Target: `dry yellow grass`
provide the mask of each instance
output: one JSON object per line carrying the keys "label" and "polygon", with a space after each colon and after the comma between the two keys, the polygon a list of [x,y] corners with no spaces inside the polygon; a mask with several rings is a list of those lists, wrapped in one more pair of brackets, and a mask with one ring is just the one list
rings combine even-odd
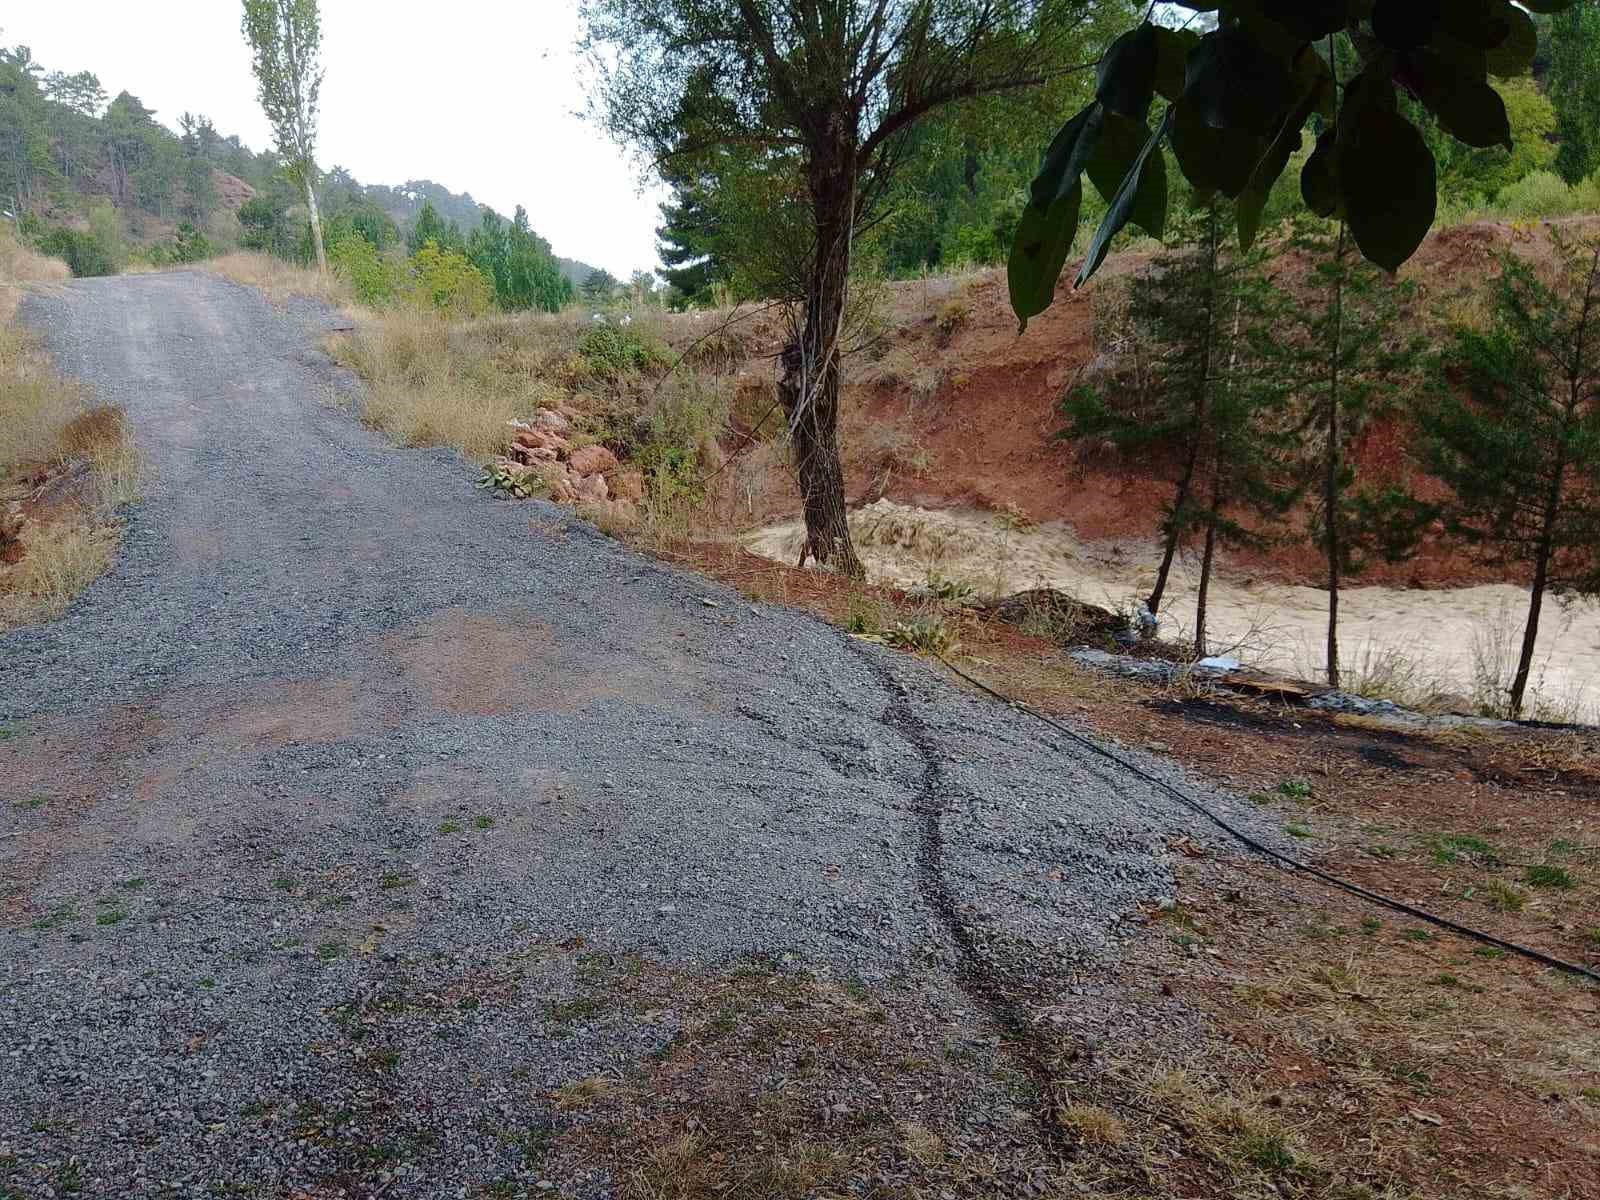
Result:
{"label": "dry yellow grass", "polygon": [[70,271],[64,261],[40,254],[18,242],[8,222],[0,221],[0,326],[8,325],[15,313],[27,284],[59,282],[70,278]]}
{"label": "dry yellow grass", "polygon": [[37,340],[6,322],[25,283],[60,281],[68,276],[65,265],[24,249],[0,226],[0,420],[0,511],[26,495],[26,486],[17,482],[24,468],[66,467],[79,462],[87,468],[87,488],[77,492],[73,508],[23,522],[17,539],[25,552],[18,563],[0,566],[0,630],[54,617],[111,565],[121,537],[114,510],[137,496],[140,466],[121,408],[88,405],[83,388],[57,374]]}
{"label": "dry yellow grass", "polygon": [[0,481],[23,463],[47,461],[60,456],[59,437],[68,423],[84,410],[81,390],[55,373],[35,339],[18,329],[0,325]]}
{"label": "dry yellow grass", "polygon": [[332,271],[316,272],[255,251],[238,251],[205,261],[200,267],[233,281],[259,290],[275,303],[292,296],[307,297],[336,306],[350,306],[354,304],[354,296],[346,280]]}
{"label": "dry yellow grass", "polygon": [[508,420],[529,417],[538,406],[561,400],[559,391],[509,362],[496,362],[491,338],[475,337],[473,325],[453,326],[434,314],[410,309],[397,309],[381,313],[363,313],[354,332],[337,347],[338,357],[366,380],[368,387],[362,410],[363,419],[401,444],[412,446],[448,445],[471,457],[485,457],[504,450],[509,442]]}
{"label": "dry yellow grass", "polygon": [[22,540],[27,552],[21,562],[0,573],[0,630],[50,619],[64,611],[71,601],[110,567],[120,543],[121,533],[119,525],[99,525],[63,520],[26,527]]}

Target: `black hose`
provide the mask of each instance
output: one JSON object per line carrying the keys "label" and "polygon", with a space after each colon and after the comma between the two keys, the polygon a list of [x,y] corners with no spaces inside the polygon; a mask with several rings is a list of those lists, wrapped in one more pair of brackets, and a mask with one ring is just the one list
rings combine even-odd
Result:
{"label": "black hose", "polygon": [[1600,985],[1600,972],[1461,924],[1361,886],[1275,850],[1236,828],[1210,809],[1179,789],[1067,726],[1005,695],[964,671],[939,653],[938,659],[956,675],[993,698],[1032,716],[1080,745],[1105,758],[1157,788],[1218,827],[1256,853],[1362,899],[1444,929],[1466,938],[1516,954],[1551,968],[1578,976]]}

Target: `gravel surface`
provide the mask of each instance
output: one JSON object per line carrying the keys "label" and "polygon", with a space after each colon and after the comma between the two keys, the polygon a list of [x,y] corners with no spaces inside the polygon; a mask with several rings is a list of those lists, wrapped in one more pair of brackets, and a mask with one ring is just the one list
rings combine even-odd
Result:
{"label": "gravel surface", "polygon": [[[129,412],[151,471],[117,566],[55,624],[0,637],[0,834],[0,987],[0,1188],[31,1196],[284,1195],[319,1185],[393,1197],[468,1195],[492,1180],[533,1181],[503,1128],[558,1083],[633,1065],[673,1036],[672,1021],[574,1020],[567,1009],[590,955],[638,954],[714,970],[751,958],[874,985],[934,984],[968,1009],[1004,976],[1077,977],[1116,947],[1128,911],[1170,893],[1166,839],[1202,830],[1137,778],[1057,744],[1047,729],[949,685],[933,667],[641,558],[551,505],[490,499],[454,454],[393,449],[332,401],[352,384],[316,347],[332,317],[310,305],[274,309],[255,293],[201,272],[78,281],[29,298],[23,311],[65,369]],[[396,1155],[358,1162],[317,1134],[319,1113],[413,1135]],[[416,1015],[386,1036],[407,1070],[379,1072],[347,1029],[371,1005]],[[1253,822],[1249,806],[1212,796],[1234,821]]]}

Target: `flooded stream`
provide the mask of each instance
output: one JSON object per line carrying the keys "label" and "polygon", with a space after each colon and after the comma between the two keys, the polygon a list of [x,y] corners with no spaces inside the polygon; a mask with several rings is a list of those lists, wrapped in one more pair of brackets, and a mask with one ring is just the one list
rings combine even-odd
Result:
{"label": "flooded stream", "polygon": [[[1002,595],[1045,585],[1111,609],[1128,610],[1151,589],[1159,562],[1157,545],[1085,545],[1061,524],[1014,528],[992,513],[926,510],[883,500],[850,514],[857,547],[872,580],[911,588],[935,578],[971,586],[979,596]],[[1348,588],[1341,593],[1341,654],[1349,683],[1415,702],[1429,692],[1466,701],[1511,677],[1520,645],[1528,591],[1512,585],[1484,585],[1451,589]],[[1209,620],[1211,653],[1232,655],[1252,665],[1318,679],[1325,666],[1326,592],[1313,588],[1246,579],[1225,570],[1212,582]],[[1593,721],[1600,712],[1600,603],[1563,601],[1547,597],[1530,689],[1529,715]],[[1175,566],[1161,615],[1161,637],[1180,642],[1192,634],[1199,560],[1188,557]],[[794,563],[804,536],[798,522],[761,529],[744,540],[753,553]]]}

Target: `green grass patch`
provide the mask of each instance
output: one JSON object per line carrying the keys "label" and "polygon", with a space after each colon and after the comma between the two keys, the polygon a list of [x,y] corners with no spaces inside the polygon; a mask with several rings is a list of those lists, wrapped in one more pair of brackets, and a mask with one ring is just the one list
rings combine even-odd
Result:
{"label": "green grass patch", "polygon": [[1429,839],[1426,846],[1434,862],[1439,865],[1452,865],[1469,860],[1499,860],[1498,852],[1492,844],[1481,838],[1472,835],[1451,834],[1437,836]]}
{"label": "green grass patch", "polygon": [[1482,893],[1485,903],[1497,911],[1508,912],[1520,912],[1525,907],[1526,895],[1515,887],[1496,880],[1491,880],[1478,889]]}
{"label": "green grass patch", "polygon": [[1575,879],[1564,867],[1548,864],[1539,864],[1525,868],[1523,880],[1533,887],[1547,889],[1568,890],[1575,886]]}

